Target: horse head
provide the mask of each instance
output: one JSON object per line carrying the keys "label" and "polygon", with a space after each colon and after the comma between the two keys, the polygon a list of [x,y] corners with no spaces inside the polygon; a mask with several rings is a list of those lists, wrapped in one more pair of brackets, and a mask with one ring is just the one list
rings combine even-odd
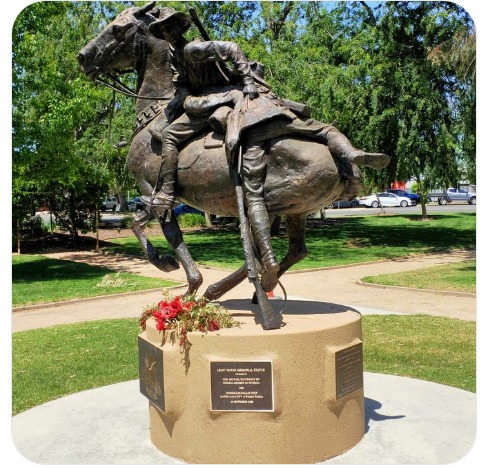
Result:
{"label": "horse head", "polygon": [[138,70],[138,63],[144,55],[141,49],[145,47],[149,36],[148,26],[157,19],[160,11],[154,9],[156,2],[154,1],[143,7],[127,9],[118,14],[114,20],[96,37],[81,49],[77,57],[81,69],[90,79],[95,80],[101,75],[126,69]]}

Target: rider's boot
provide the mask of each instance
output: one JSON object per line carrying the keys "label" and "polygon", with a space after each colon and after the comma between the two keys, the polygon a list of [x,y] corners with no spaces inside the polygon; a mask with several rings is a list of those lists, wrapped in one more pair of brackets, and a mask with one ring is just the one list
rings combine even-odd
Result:
{"label": "rider's boot", "polygon": [[345,158],[355,165],[370,167],[374,169],[381,169],[386,167],[390,161],[390,156],[380,153],[367,153],[352,146],[352,144],[348,138],[334,127],[329,126],[319,134],[321,134],[326,137],[328,147],[332,155]]}
{"label": "rider's boot", "polygon": [[277,276],[279,269],[279,265],[276,259],[271,245],[269,216],[264,201],[264,182],[266,171],[266,162],[264,149],[259,145],[249,145],[243,153],[241,172],[243,179],[244,190],[247,202],[248,217],[250,224],[254,241],[260,253],[262,268],[261,285],[265,292],[272,291],[278,282]]}
{"label": "rider's boot", "polygon": [[175,184],[177,172],[178,160],[178,150],[171,144],[165,144],[162,151],[162,165],[160,171],[160,176],[161,188],[155,195],[150,197],[146,196],[141,197],[144,203],[149,204],[150,209],[156,216],[160,217],[164,215],[165,211],[173,209],[175,206]]}
{"label": "rider's boot", "polygon": [[278,280],[279,265],[277,261],[271,244],[269,216],[267,210],[263,201],[256,202],[249,204],[248,211],[248,216],[254,240],[260,252],[262,268],[261,283],[263,289],[267,292],[271,291],[276,287]]}

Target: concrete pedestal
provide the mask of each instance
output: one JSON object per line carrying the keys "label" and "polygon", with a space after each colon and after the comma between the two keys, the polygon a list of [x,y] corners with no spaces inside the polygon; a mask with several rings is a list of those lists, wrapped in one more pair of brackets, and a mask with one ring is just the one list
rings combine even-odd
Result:
{"label": "concrete pedestal", "polygon": [[229,301],[225,305],[242,324],[240,328],[228,329],[206,334],[192,333],[188,336],[190,347],[183,351],[178,343],[162,342],[162,336],[154,327],[154,321],[148,321],[146,331],[140,334],[140,359],[143,367],[142,390],[150,400],[150,435],[152,443],[165,454],[188,462],[204,464],[233,463],[247,464],[252,463],[313,463],[333,457],[350,449],[362,439],[365,429],[362,369],[361,315],[352,310],[329,304],[304,301],[289,301],[284,319],[286,326],[281,329],[265,331],[253,321],[249,301]]}

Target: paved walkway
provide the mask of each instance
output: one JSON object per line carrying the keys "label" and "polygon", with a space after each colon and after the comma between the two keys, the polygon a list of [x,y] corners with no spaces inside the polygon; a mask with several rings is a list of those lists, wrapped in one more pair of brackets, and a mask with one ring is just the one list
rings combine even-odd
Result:
{"label": "paved walkway", "polygon": [[[476,460],[475,454],[483,454],[485,438],[481,433],[476,446],[471,451],[476,435],[476,394],[431,382],[389,375],[366,373],[364,374],[366,431],[364,438],[352,449],[323,463],[334,465],[422,465],[447,464],[456,462],[469,453],[469,460]],[[183,463],[159,451],[151,443],[149,433],[148,399],[139,394],[139,381],[130,381],[82,392],[51,401],[14,416],[12,423],[12,436],[18,451],[31,462],[39,464],[156,465]],[[27,461],[18,455],[9,459],[14,466]],[[464,466],[480,466],[473,463]]]}
{"label": "paved walkway", "polygon": [[[364,314],[373,313],[425,314],[437,316],[444,316],[466,320],[476,320],[476,299],[475,295],[374,286],[363,284],[359,281],[363,276],[387,273],[398,274],[408,271],[475,258],[475,252],[454,252],[446,254],[427,255],[351,266],[299,272],[288,272],[281,279],[289,298],[304,298],[353,307]],[[17,309],[13,312],[12,327],[13,332],[61,324],[67,324],[82,321],[129,317],[137,317],[145,306],[155,303],[161,298],[161,290],[153,290],[144,292],[104,297]],[[145,260],[121,255],[92,252],[64,252],[49,255],[50,257],[107,267],[115,271],[128,272],[175,281],[182,284],[186,283],[184,270],[180,269],[170,273],[161,272]],[[222,297],[223,300],[251,298],[253,291],[253,287],[247,280]],[[208,268],[202,268],[204,283],[199,292],[204,292],[207,286],[225,277],[230,271]],[[279,296],[283,293],[278,288],[273,292]],[[185,292],[185,285],[175,292]]]}

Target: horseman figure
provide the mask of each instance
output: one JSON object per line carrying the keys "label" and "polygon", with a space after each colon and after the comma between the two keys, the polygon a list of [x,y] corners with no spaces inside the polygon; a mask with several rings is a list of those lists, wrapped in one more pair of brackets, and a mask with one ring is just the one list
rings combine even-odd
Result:
{"label": "horseman figure", "polygon": [[[264,184],[266,173],[266,158],[265,143],[272,138],[287,135],[294,135],[308,137],[327,145],[332,155],[358,165],[365,165],[378,169],[386,166],[391,158],[383,154],[369,153],[354,148],[346,137],[334,127],[309,118],[308,106],[278,98],[264,81],[260,73],[260,64],[249,62],[237,43],[226,41],[187,41],[184,35],[193,23],[191,17],[184,13],[168,8],[162,8],[159,19],[150,25],[149,30],[155,36],[166,40],[170,45],[176,95],[170,105],[170,123],[160,120],[166,126],[159,131],[154,128],[153,135],[162,140],[162,163],[159,180],[152,196],[142,198],[158,217],[174,207],[179,148],[209,126],[226,131],[226,153],[230,164],[237,165],[243,182],[247,211],[254,242],[259,251],[263,269],[261,281],[264,289],[269,292],[276,286],[279,267],[271,244],[269,216],[264,201]],[[243,149],[243,156],[237,161],[237,150],[240,145]],[[263,127],[263,123],[274,118],[274,125]],[[352,173],[346,173],[347,177],[355,177]],[[229,62],[233,68],[226,67]]]}
{"label": "horseman figure", "polygon": [[[282,326],[281,313],[275,313],[265,294],[276,286],[279,277],[308,255],[305,240],[306,221],[309,214],[339,199],[353,199],[361,189],[359,165],[380,169],[389,163],[390,157],[383,154],[370,153],[354,148],[346,137],[334,127],[312,119],[308,106],[277,97],[264,80],[260,64],[248,61],[236,43],[223,41],[211,41],[192,10],[190,15],[167,8],[155,9],[155,1],[145,6],[129,8],[122,12],[80,51],[77,57],[83,72],[90,78],[136,99],[136,128],[133,133],[127,159],[128,168],[135,178],[148,207],[135,215],[131,227],[149,261],[162,271],[170,271],[183,266],[188,282],[187,296],[195,295],[204,280],[186,245],[176,217],[172,210],[176,201],[187,203],[205,211],[224,216],[238,216],[246,261],[241,268],[208,287],[203,295],[206,300],[216,300],[247,278],[253,283],[259,307],[256,318],[265,330]],[[269,216],[285,215],[289,244],[288,251],[279,264],[271,245]],[[143,230],[146,224],[157,217],[164,235],[178,260],[169,255],[160,255]],[[133,92],[117,79],[117,75],[129,68],[137,73],[137,88]],[[188,42],[184,37],[193,20],[205,40]],[[256,258],[262,266],[257,272]]]}

